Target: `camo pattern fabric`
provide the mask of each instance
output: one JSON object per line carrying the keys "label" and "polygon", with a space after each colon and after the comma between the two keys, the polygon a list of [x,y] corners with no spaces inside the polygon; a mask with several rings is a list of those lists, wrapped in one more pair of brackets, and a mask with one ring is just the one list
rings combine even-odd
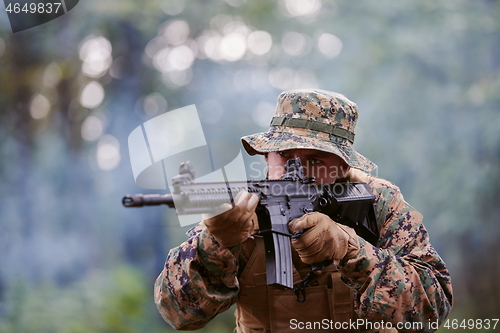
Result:
{"label": "camo pattern fabric", "polygon": [[[368,172],[372,171],[376,168],[375,164],[357,152],[352,147],[352,142],[346,138],[325,132],[306,128],[285,126],[271,126],[267,132],[250,135],[241,138],[243,146],[250,155],[260,154],[291,149],[314,149],[335,154],[343,158],[349,166]],[[281,93],[278,99],[275,117],[282,117],[308,120],[325,124],[353,133],[358,117],[358,110],[357,105],[342,94],[320,90],[294,90]]]}
{"label": "camo pattern fabric", "polygon": [[237,277],[239,262],[238,258],[241,251],[241,244],[231,250],[220,245],[204,225],[201,223],[188,231],[188,240],[177,247],[169,251],[164,268],[155,283],[155,303],[165,321],[169,323],[173,328],[181,330],[195,330],[203,327],[216,315],[227,310],[234,302],[239,290],[239,285]]}
{"label": "camo pattern fabric", "polygon": [[359,317],[375,321],[389,321],[395,324],[400,323],[417,322],[422,323],[425,331],[433,331],[429,328],[430,323],[443,322],[451,310],[453,299],[451,279],[444,262],[430,243],[428,234],[422,222],[422,216],[405,201],[398,187],[391,183],[375,177],[370,177],[369,185],[376,196],[376,215],[380,231],[380,236],[376,247],[360,238],[360,251],[356,257],[348,261],[342,269],[342,279],[349,287],[358,291],[354,306]]}
{"label": "camo pattern fabric", "polygon": [[358,108],[356,104],[340,93],[330,92],[323,90],[316,89],[312,90],[295,90],[283,92],[279,96],[276,111],[276,115],[286,115],[290,117],[300,118],[318,121],[339,127],[351,132],[355,132],[354,131],[358,116]]}
{"label": "camo pattern fabric", "polygon": [[[368,182],[376,198],[375,206],[380,235],[377,248],[359,237],[361,249],[357,256],[351,259],[340,268],[343,282],[356,291],[354,308],[360,318],[376,322],[392,322],[395,328],[397,323],[420,322],[423,326],[423,331],[430,332],[435,331],[428,323],[443,322],[451,310],[453,297],[450,276],[443,261],[430,243],[427,232],[422,223],[422,217],[415,209],[405,202],[398,188],[394,184],[376,177],[367,176]],[[155,285],[155,302],[164,319],[176,329],[193,330],[205,326],[213,317],[229,308],[234,302],[239,290],[238,274],[245,265],[245,260],[241,254],[241,246],[237,246],[231,250],[221,247],[202,224],[189,231],[189,240],[169,252],[164,268]]]}

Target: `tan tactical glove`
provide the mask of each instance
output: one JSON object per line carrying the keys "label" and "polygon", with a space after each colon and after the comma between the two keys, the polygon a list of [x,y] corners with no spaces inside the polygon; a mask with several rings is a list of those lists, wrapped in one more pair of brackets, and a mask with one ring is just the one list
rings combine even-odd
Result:
{"label": "tan tactical glove", "polygon": [[292,220],[288,225],[291,232],[294,233],[303,229],[308,229],[299,237],[292,240],[292,245],[298,253],[302,261],[307,264],[312,264],[321,262],[325,260],[338,261],[344,260],[344,262],[356,256],[359,250],[359,240],[353,228],[334,222],[326,215],[318,212],[314,212]]}
{"label": "tan tactical glove", "polygon": [[259,201],[256,194],[250,195],[246,190],[238,193],[234,201],[236,206],[232,207],[228,202],[219,206],[216,213],[211,216],[203,214],[203,222],[206,226],[208,230],[217,240],[220,244],[226,247],[232,247],[243,242],[250,237],[254,229],[254,220],[257,224],[257,218],[255,213],[255,209]]}

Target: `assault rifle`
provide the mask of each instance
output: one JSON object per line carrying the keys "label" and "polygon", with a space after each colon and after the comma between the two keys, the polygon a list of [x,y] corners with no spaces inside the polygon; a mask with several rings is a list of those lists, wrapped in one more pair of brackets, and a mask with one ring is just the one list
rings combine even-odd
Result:
{"label": "assault rifle", "polygon": [[[290,237],[299,237],[303,230],[292,235],[289,231],[288,224],[291,220],[311,212],[318,211],[327,215],[335,221],[353,228],[360,237],[375,245],[378,239],[378,229],[373,206],[374,196],[366,183],[356,182],[347,182],[323,185],[315,184],[315,178],[305,178],[300,158],[288,160],[285,166],[285,173],[280,180],[252,180],[236,182],[218,182],[194,183],[194,170],[190,162],[183,162],[180,167],[180,174],[172,180],[173,194],[128,195],[123,198],[122,202],[125,207],[136,207],[165,204],[172,208],[176,208],[178,215],[189,214],[209,213],[224,202],[234,203],[234,198],[242,189],[259,196],[259,203],[256,209],[259,223],[258,235],[263,237],[265,246],[267,285],[298,289],[293,287],[292,257]],[[302,281],[302,290],[296,291],[298,300],[302,302],[305,298],[305,284],[315,276],[311,275]],[[313,270],[322,269],[332,262],[326,262],[311,266]],[[304,298],[300,300],[299,293],[303,293]]]}

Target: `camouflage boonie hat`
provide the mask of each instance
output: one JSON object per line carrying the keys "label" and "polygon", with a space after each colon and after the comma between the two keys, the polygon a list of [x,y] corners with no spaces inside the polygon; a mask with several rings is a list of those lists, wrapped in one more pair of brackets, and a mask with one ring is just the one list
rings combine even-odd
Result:
{"label": "camouflage boonie hat", "polygon": [[271,127],[267,132],[250,135],[241,138],[243,146],[249,155],[264,154],[268,152],[273,152],[291,149],[314,149],[335,154],[342,158],[350,167],[360,169],[367,172],[373,171],[377,167],[374,163],[355,151],[352,147],[354,140],[354,130],[358,115],[357,105],[341,94],[315,89],[284,91],[278,98],[275,115],[271,121]]}

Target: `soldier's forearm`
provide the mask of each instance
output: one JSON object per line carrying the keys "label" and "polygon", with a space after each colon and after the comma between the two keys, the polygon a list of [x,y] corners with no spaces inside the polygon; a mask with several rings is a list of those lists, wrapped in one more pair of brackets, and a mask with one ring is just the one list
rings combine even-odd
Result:
{"label": "soldier's forearm", "polygon": [[[214,253],[210,250],[217,250],[210,245],[210,240],[204,232],[202,227],[189,240],[169,252],[164,268],[157,280],[155,286],[155,302],[163,318],[173,327],[177,329],[190,330],[202,328],[217,314],[227,310],[232,304],[239,290],[235,276],[238,266],[236,259],[229,249],[223,248]],[[226,272],[222,272],[224,266]]]}

